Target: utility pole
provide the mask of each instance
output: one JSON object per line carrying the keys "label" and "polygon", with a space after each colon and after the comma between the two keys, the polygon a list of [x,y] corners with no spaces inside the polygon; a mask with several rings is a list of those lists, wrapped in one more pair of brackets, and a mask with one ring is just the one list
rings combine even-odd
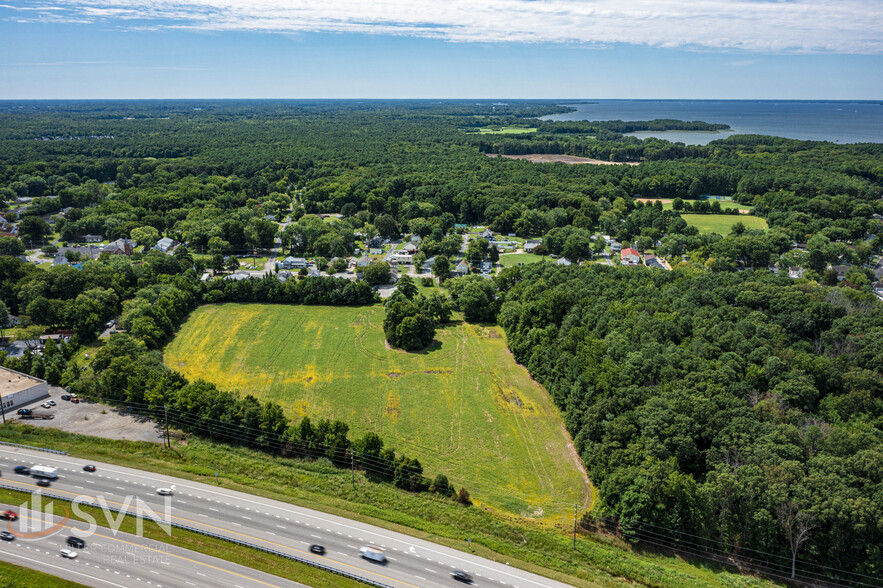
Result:
{"label": "utility pole", "polygon": [[354,452],[351,452],[351,462],[352,482],[353,490],[355,490],[354,466]]}
{"label": "utility pole", "polygon": [[170,450],[170,441],[168,423],[167,405],[164,404],[164,415],[165,429],[166,445]]}
{"label": "utility pole", "polygon": [[575,504],[574,511],[574,516],[573,539],[573,548],[575,551],[576,547],[576,542],[577,520],[577,513],[578,505]]}

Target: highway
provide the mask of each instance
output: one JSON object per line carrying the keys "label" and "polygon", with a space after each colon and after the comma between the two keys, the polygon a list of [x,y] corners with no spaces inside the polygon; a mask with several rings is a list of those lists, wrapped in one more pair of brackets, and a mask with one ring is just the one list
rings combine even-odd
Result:
{"label": "highway", "polygon": [[[12,473],[15,466],[39,464],[59,468],[59,477],[46,491],[73,499],[78,496],[103,497],[110,506],[119,507],[136,495],[162,517],[165,498],[157,495],[156,488],[176,486],[171,500],[171,517],[174,522],[311,560],[397,588],[447,587],[461,585],[450,576],[453,570],[464,570],[473,577],[473,586],[505,588],[563,588],[565,584],[509,566],[409,536],[330,514],[219,487],[114,465],[91,462],[78,458],[4,446],[0,446],[0,469],[3,473],[3,482],[30,491],[38,489],[33,478]],[[383,565],[360,558],[359,547],[369,544],[386,549],[388,561]],[[321,544],[327,549],[324,556],[312,555],[308,549],[310,544]],[[95,465],[98,471],[90,473],[81,469],[88,463]]]}
{"label": "highway", "polygon": [[[76,550],[77,558],[68,559],[61,556],[61,548],[68,548],[66,538],[76,534],[78,525],[64,524],[60,516],[50,519],[59,525],[58,531],[49,536],[0,542],[0,560],[45,572],[52,575],[96,587],[190,588],[211,586],[222,588],[295,588],[303,585],[216,558],[163,543],[150,541],[125,533],[112,534],[108,529],[100,528],[86,539],[86,547]],[[16,509],[22,520],[33,519],[23,511]],[[37,517],[35,521],[44,522],[43,517]],[[18,530],[19,521],[11,526]]]}

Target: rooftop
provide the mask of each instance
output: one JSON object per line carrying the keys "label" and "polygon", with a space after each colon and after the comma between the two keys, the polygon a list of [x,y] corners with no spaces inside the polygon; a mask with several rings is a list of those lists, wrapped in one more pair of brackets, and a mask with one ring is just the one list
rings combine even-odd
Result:
{"label": "rooftop", "polygon": [[3,367],[0,367],[0,397],[4,397],[39,384],[44,381]]}

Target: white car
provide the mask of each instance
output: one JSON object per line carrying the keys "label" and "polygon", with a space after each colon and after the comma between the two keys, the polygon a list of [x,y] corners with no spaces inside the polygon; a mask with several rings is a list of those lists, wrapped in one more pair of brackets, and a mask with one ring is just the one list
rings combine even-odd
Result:
{"label": "white car", "polygon": [[45,402],[41,404],[41,407],[47,409],[51,408],[52,404],[51,406],[48,402]]}
{"label": "white car", "polygon": [[68,559],[75,559],[78,555],[78,554],[75,550],[64,548],[65,549],[61,549],[61,556]]}
{"label": "white car", "polygon": [[170,488],[157,488],[156,491],[158,495],[165,496],[169,496],[173,495],[175,487],[173,484]]}
{"label": "white car", "polygon": [[53,400],[48,400],[47,403],[48,404],[52,406],[56,406],[56,402]]}

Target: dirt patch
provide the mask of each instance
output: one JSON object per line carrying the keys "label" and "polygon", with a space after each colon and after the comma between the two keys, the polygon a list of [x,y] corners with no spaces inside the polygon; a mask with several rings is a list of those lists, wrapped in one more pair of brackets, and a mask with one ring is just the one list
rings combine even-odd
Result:
{"label": "dirt patch", "polygon": [[393,379],[397,379],[406,375],[405,373],[397,372],[389,372],[386,374],[388,378]]}
{"label": "dirt patch", "polygon": [[424,373],[429,375],[446,374],[451,374],[453,370],[444,370],[440,369],[438,370],[428,370],[424,371]]}
{"label": "dirt patch", "polygon": [[606,165],[639,165],[639,162],[614,162],[574,156],[558,154],[536,154],[514,155],[502,155],[488,153],[487,157],[501,157],[509,159],[517,159],[530,161],[536,163],[563,163],[572,165],[579,164]]}
{"label": "dirt patch", "polygon": [[648,202],[652,203],[658,201],[664,204],[668,204],[673,202],[673,199],[653,198],[636,198],[635,200],[639,202]]}
{"label": "dirt patch", "polygon": [[308,377],[305,379],[305,383],[307,384],[311,384],[313,380],[313,378],[312,377]]}

